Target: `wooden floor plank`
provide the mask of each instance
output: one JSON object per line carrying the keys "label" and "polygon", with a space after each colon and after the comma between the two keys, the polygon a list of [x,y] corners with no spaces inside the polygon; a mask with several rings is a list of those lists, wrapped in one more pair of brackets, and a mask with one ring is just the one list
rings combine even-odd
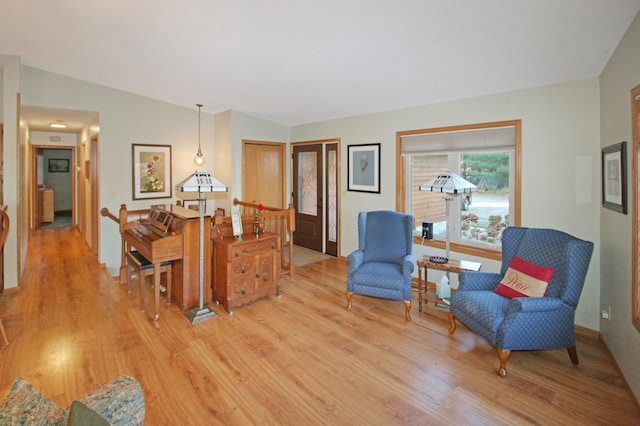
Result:
{"label": "wooden floor plank", "polygon": [[640,412],[603,343],[578,338],[579,367],[572,366],[566,351],[515,352],[509,362],[509,376],[504,380],[495,374],[498,362],[495,350],[463,326],[449,337],[446,313],[428,305],[421,314],[417,308],[417,294],[413,294],[412,322],[405,322],[403,303],[354,295],[352,311],[346,311],[345,295],[347,266],[343,260],[331,259],[297,268],[296,278],[282,280],[282,298],[272,296],[235,309],[232,316],[215,304],[210,305],[218,316],[193,326],[176,306],[162,304],[160,321],[152,321],[152,288],[145,286],[147,310],[140,313],[138,287],[130,294],[101,268],[76,231],[63,228],[38,230],[32,237],[21,291],[0,297],[0,311],[11,345],[0,349],[0,398],[5,395],[16,376],[23,376],[63,408],[95,387],[123,373],[138,378],[145,394],[147,425],[180,424],[335,424],[339,425],[404,424],[639,424]]}

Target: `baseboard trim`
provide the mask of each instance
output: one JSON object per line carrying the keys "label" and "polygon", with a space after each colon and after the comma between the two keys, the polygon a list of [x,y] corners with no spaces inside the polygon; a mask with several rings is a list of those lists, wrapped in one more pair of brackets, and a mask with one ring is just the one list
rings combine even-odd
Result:
{"label": "baseboard trim", "polygon": [[600,334],[598,331],[586,327],[575,325],[574,329],[576,337],[585,340],[596,342],[602,341]]}

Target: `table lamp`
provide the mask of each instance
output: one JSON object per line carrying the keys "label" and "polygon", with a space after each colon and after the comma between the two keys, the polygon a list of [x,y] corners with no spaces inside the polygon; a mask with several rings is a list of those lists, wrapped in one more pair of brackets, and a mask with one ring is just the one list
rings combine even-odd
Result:
{"label": "table lamp", "polygon": [[427,182],[419,186],[420,191],[440,192],[445,194],[444,198],[446,205],[446,242],[445,246],[446,250],[446,255],[443,263],[447,262],[450,256],[450,229],[449,222],[450,204],[454,196],[464,193],[468,193],[477,191],[477,186],[471,183],[454,173],[447,172],[441,174]]}

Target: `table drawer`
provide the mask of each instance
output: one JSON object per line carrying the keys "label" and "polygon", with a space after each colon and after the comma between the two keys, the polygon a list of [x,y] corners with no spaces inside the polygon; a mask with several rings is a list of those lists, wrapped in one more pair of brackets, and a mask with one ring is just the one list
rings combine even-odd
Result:
{"label": "table drawer", "polygon": [[228,261],[232,261],[235,259],[242,257],[253,256],[261,252],[277,249],[277,237],[269,238],[243,242],[228,247]]}

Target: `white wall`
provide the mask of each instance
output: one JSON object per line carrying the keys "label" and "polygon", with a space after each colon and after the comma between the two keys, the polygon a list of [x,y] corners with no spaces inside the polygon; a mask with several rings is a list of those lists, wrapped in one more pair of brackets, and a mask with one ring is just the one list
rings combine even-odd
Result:
{"label": "white wall", "polygon": [[[569,83],[487,96],[459,101],[326,121],[293,127],[291,131],[291,141],[341,138],[341,154],[342,164],[340,172],[341,192],[341,253],[344,257],[357,248],[357,214],[361,211],[381,209],[395,209],[395,185],[396,131],[518,119],[522,119],[522,226],[556,228],[595,243],[594,253],[576,316],[576,324],[595,330],[599,329],[599,207],[600,203],[599,166],[600,156],[599,133],[599,86],[597,78]],[[381,142],[381,194],[370,194],[347,191],[347,169],[345,161],[348,145]],[[483,263],[483,270],[498,271],[499,263],[480,259],[474,259]],[[424,247],[414,246],[414,255],[420,256],[427,251]]]}
{"label": "white wall", "polygon": [[[185,108],[129,93],[24,66],[22,70],[22,105],[94,111],[99,113],[100,123],[99,153],[100,161],[100,207],[106,207],[117,216],[121,204],[126,204],[129,209],[144,209],[153,204],[175,203],[177,196],[174,188],[172,198],[132,201],[132,144],[172,145],[172,180],[173,186],[195,171],[193,159],[197,149],[198,137],[198,114],[195,99],[193,109]],[[120,237],[117,224],[108,218],[100,216],[100,237],[99,258],[113,275],[117,275],[120,262]],[[213,148],[213,115],[202,112],[201,118],[202,127],[201,136],[204,155],[210,155]]]}
{"label": "white wall", "polygon": [[[631,202],[632,186],[630,181],[628,187],[629,214],[625,215],[606,209],[601,210],[600,232],[602,241],[601,276],[601,305],[604,309],[611,305],[611,321],[601,320],[601,336],[612,352],[627,381],[638,399],[640,399],[640,365],[637,360],[640,349],[640,333],[632,326],[632,267],[639,260],[631,259],[632,247],[632,219],[631,212],[634,207]],[[632,142],[631,89],[640,84],[640,14],[635,19],[605,68],[600,78],[601,88],[601,146],[604,147],[627,140],[627,177],[632,178]]]}
{"label": "white wall", "polygon": [[[242,199],[242,140],[256,140],[274,142],[289,142],[289,127],[236,111],[225,111],[215,115],[215,133],[216,161],[215,176],[229,187],[229,199],[231,204],[234,198]],[[218,204],[228,212],[238,210],[238,206]],[[289,173],[289,167],[286,168],[287,178]]]}

